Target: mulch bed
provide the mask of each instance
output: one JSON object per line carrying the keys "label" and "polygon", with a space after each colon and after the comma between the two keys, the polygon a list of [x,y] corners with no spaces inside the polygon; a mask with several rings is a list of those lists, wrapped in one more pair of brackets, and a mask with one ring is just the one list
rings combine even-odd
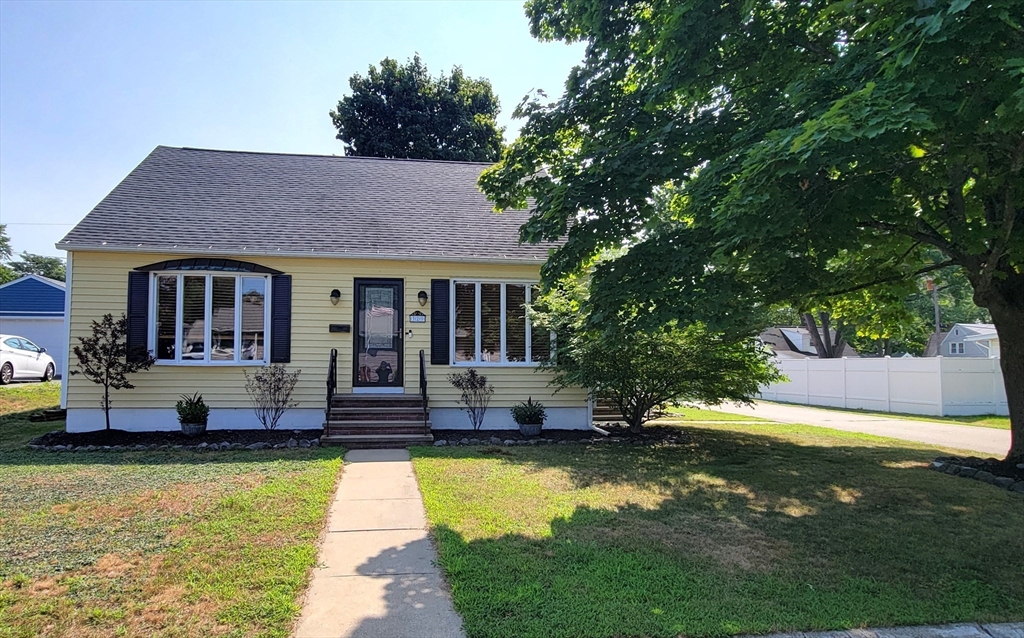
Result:
{"label": "mulch bed", "polygon": [[78,433],[70,433],[63,431],[50,432],[33,440],[30,444],[47,446],[62,445],[84,446],[93,445],[97,446],[172,445],[190,445],[223,443],[247,445],[259,442],[266,442],[270,444],[285,443],[291,438],[316,439],[322,435],[323,429],[285,430],[264,430],[260,429],[240,430],[207,430],[204,434],[191,437],[187,437],[179,431],[147,432],[132,432],[115,429]]}
{"label": "mulch bed", "polygon": [[469,430],[432,430],[435,441],[447,441],[449,445],[481,445],[496,444],[491,439],[499,440],[503,443],[508,440],[518,444],[618,443],[627,444],[687,443],[691,440],[684,431],[677,427],[655,426],[645,426],[641,433],[631,433],[626,426],[610,425],[600,425],[601,429],[609,434],[605,435],[595,430],[576,430],[542,429],[539,437],[523,437],[518,430],[481,430],[476,432]]}

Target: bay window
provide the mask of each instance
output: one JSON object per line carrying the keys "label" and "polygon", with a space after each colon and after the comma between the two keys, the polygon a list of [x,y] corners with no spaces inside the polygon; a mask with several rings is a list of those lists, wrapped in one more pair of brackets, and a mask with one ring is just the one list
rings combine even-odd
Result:
{"label": "bay window", "polygon": [[454,365],[532,365],[551,358],[551,333],[545,330],[533,330],[526,310],[539,289],[535,284],[523,282],[468,281],[455,279],[452,283],[451,334],[452,352],[451,360]]}
{"label": "bay window", "polygon": [[188,272],[184,273],[157,273],[153,274],[150,344],[158,363],[262,364],[267,362],[268,348],[267,329],[269,325],[269,278],[262,275]]}

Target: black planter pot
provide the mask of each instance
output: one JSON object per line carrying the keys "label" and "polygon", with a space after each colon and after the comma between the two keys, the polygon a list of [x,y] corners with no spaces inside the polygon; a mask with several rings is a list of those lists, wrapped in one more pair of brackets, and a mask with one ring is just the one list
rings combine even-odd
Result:
{"label": "black planter pot", "polygon": [[519,424],[519,429],[522,436],[527,437],[535,437],[540,435],[543,424]]}
{"label": "black planter pot", "polygon": [[197,436],[205,433],[207,427],[207,423],[185,423],[181,422],[181,430],[184,435],[191,437]]}

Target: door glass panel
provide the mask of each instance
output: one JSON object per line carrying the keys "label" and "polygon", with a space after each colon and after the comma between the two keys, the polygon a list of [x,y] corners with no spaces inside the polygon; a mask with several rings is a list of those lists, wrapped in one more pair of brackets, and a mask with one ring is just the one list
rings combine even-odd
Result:
{"label": "door glass panel", "polygon": [[235,277],[213,277],[212,292],[211,360],[218,361],[234,361],[235,343]]}
{"label": "door glass panel", "polygon": [[241,328],[241,345],[240,360],[247,361],[260,361],[265,360],[265,325],[266,291],[267,279],[260,277],[241,277],[241,303],[242,307]]}
{"label": "door glass panel", "polygon": [[177,276],[159,276],[157,280],[157,292],[156,359],[161,360],[175,360],[175,340],[177,289]]}
{"label": "door glass panel", "polygon": [[401,386],[401,342],[399,332],[401,324],[400,318],[401,306],[399,298],[400,287],[395,284],[359,284],[357,288],[358,300],[358,324],[356,374],[355,384],[361,386]]}

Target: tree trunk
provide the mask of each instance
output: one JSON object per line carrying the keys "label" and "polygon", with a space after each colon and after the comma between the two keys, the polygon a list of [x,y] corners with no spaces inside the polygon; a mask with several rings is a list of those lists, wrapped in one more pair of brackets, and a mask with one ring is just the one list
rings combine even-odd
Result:
{"label": "tree trunk", "polygon": [[1006,459],[1024,463],[1024,298],[1004,305],[993,304],[989,309],[999,337],[1000,351],[1000,360],[1011,423],[1011,446]]}
{"label": "tree trunk", "polygon": [[109,396],[109,386],[105,384],[104,389],[104,400],[103,405],[105,414],[105,418],[106,430],[110,430],[110,422],[109,411],[110,407]]}

